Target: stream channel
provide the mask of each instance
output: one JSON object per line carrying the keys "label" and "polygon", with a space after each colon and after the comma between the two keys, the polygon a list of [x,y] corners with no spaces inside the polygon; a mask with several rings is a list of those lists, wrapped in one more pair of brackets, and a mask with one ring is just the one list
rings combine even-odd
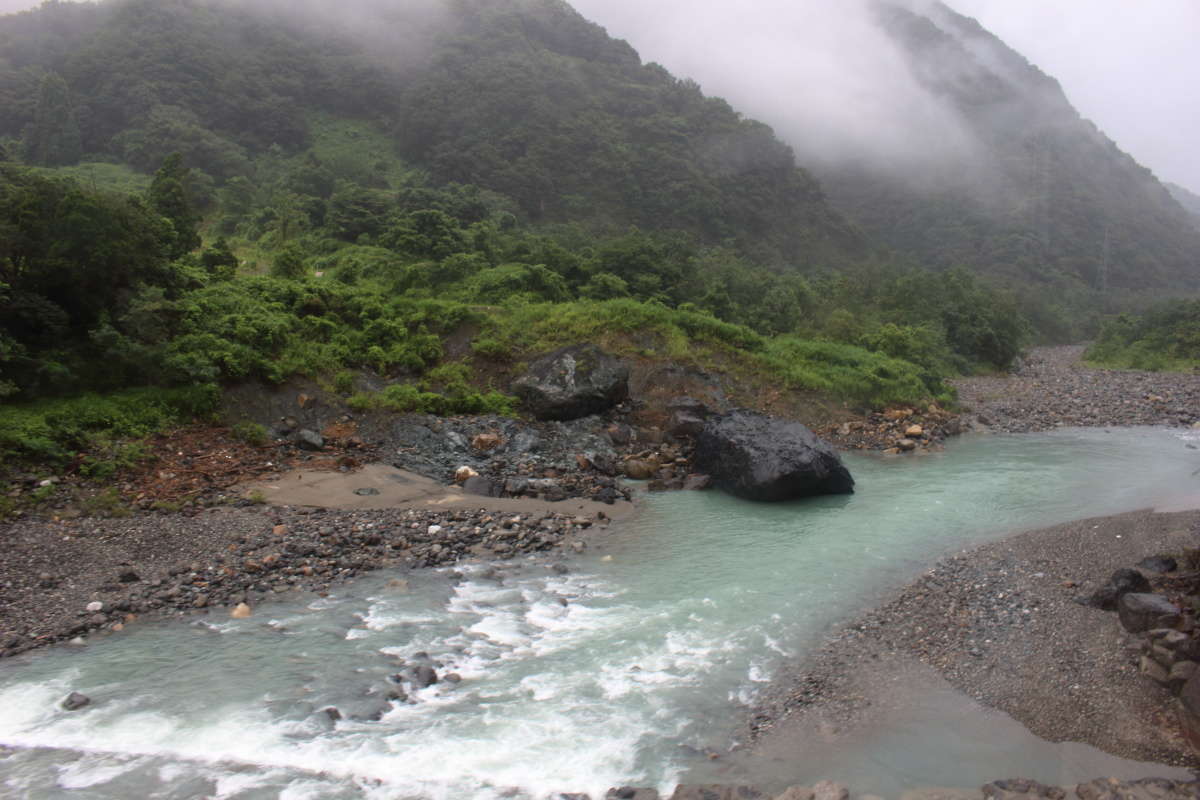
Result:
{"label": "stream channel", "polygon": [[[962,437],[937,454],[900,459],[849,454],[846,459],[859,484],[857,494],[788,504],[751,504],[715,492],[650,495],[633,520],[596,535],[586,553],[568,558],[569,573],[557,574],[539,559],[500,564],[498,582],[483,563],[407,574],[378,572],[343,587],[334,595],[263,606],[250,619],[232,620],[218,613],[189,620],[140,625],[82,647],[57,647],[0,664],[0,795],[33,798],[459,798],[544,797],[553,791],[602,793],[613,785],[657,786],[668,793],[676,781],[712,779],[703,751],[728,749],[754,696],[780,667],[948,553],[1016,531],[1129,510],[1200,492],[1200,433],[1145,428],[1071,430],[1039,435]],[[1015,774],[1059,783],[1113,773],[1128,777],[1168,773],[1165,768],[1121,761],[1080,745],[1048,746],[999,713],[964,737],[958,702],[932,696],[924,715],[832,759],[826,753],[798,754],[786,777],[799,784],[827,777],[849,780],[856,791],[891,795],[915,785],[975,785]],[[367,719],[399,658],[423,652],[463,681],[430,685],[376,720]],[[84,692],[94,703],[81,711],[65,712],[57,704],[71,691]],[[320,710],[332,704],[345,714],[336,723]]]}

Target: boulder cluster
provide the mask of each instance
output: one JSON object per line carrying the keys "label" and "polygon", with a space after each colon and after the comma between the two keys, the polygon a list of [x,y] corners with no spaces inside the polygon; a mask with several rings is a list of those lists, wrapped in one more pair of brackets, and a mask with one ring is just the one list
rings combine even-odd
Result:
{"label": "boulder cluster", "polygon": [[413,415],[395,422],[383,452],[393,451],[395,466],[461,485],[468,493],[496,497],[534,497],[553,502],[577,496],[609,503],[631,496],[618,477],[647,482],[649,491],[718,488],[745,499],[775,501],[853,491],[853,480],[832,447],[801,424],[739,409],[716,412],[690,397],[677,397],[668,404],[669,421],[665,429],[636,427],[629,422],[637,402],[629,400],[627,367],[591,345],[581,345],[557,351],[535,361],[528,373],[513,383],[526,409],[537,418],[534,423],[489,416],[443,419]]}
{"label": "boulder cluster", "polygon": [[[1138,569],[1124,568],[1116,570],[1105,584],[1081,602],[1097,608],[1117,612],[1120,623],[1127,632],[1138,637],[1139,672],[1177,697],[1177,710],[1181,731],[1193,748],[1200,753],[1200,630],[1194,614],[1200,606],[1200,583],[1194,575],[1179,574],[1179,562],[1169,554],[1146,558],[1137,565]],[[1162,589],[1156,592],[1147,573],[1153,576]]]}
{"label": "boulder cluster", "polygon": [[881,451],[888,455],[919,453],[938,449],[947,438],[961,434],[964,430],[961,417],[933,403],[925,408],[901,407],[866,414],[863,418],[847,421],[829,427],[826,432],[832,442],[844,449],[868,449]]}

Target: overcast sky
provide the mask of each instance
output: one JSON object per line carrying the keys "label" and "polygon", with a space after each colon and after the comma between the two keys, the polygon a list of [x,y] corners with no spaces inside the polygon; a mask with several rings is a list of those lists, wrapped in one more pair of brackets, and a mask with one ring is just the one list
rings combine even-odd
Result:
{"label": "overcast sky", "polygon": [[[1061,83],[1077,109],[1162,179],[1176,182],[1200,193],[1200,15],[1199,0],[948,0],[949,6],[976,19]],[[786,137],[789,120],[774,98],[767,96],[771,72],[787,65],[779,56],[784,52],[820,80],[791,88],[795,97],[818,91],[821,85],[838,91],[813,98],[813,107],[830,119],[828,136],[842,135],[849,114],[859,121],[858,130],[881,130],[898,107],[910,108],[915,116],[925,115],[922,137],[928,133],[935,110],[907,104],[913,98],[882,80],[872,87],[873,75],[846,82],[842,63],[847,56],[885,75],[894,64],[880,54],[864,61],[863,53],[878,43],[862,39],[852,0],[757,0],[749,4],[734,0],[572,0],[579,11],[637,47],[646,61],[658,61],[679,74],[696,78],[709,92],[726,96],[737,107],[774,124]],[[37,5],[29,0],[0,0],[0,11],[13,11]]]}

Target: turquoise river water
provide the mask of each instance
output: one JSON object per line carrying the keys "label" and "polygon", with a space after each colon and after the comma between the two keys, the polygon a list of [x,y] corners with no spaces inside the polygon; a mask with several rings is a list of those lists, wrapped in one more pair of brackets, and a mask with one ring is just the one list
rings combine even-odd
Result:
{"label": "turquoise river water", "polygon": [[[245,621],[214,616],[134,627],[81,648],[50,648],[0,665],[0,795],[33,798],[457,798],[544,797],[556,791],[602,792],[613,784],[653,785],[667,791],[680,776],[704,776],[704,749],[725,750],[754,697],[786,661],[798,659],[829,631],[915,576],[940,556],[1015,531],[1138,508],[1199,492],[1200,455],[1186,431],[1115,429],[959,439],[940,454],[902,459],[847,456],[859,485],[856,495],[780,505],[749,504],[714,492],[652,495],[634,520],[603,534],[559,576],[539,560],[503,565],[501,582],[484,575],[487,564],[408,574],[374,573],[330,596],[264,606]],[[1162,773],[1162,768],[1108,760],[1088,748],[1047,748],[1006,717],[963,735],[959,705],[934,693],[921,719],[858,743],[850,753],[800,752],[784,767],[795,782],[840,776],[860,790],[891,793],[924,782],[968,786],[1016,774],[1056,781],[1098,764],[1133,775]],[[463,681],[431,685],[375,720],[352,718],[397,666],[422,650]],[[70,714],[56,705],[71,690],[90,695],[93,706]],[[347,712],[336,724],[318,711],[331,704]]]}

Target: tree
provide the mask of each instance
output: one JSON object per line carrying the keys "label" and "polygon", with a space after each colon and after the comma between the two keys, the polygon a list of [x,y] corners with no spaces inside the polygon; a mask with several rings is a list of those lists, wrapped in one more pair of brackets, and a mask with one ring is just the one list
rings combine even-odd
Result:
{"label": "tree", "polygon": [[170,258],[177,258],[199,247],[201,242],[197,229],[199,220],[189,196],[188,187],[190,169],[183,166],[181,153],[176,152],[167,156],[162,165],[156,173],[148,191],[148,202],[157,212],[171,222],[174,232],[169,250]]}
{"label": "tree", "polygon": [[238,260],[231,250],[225,237],[219,237],[213,245],[205,249],[200,257],[201,263],[210,276],[217,280],[232,280],[236,275],[238,267]]}
{"label": "tree", "polygon": [[278,252],[271,267],[271,275],[281,278],[296,280],[304,278],[307,272],[304,262],[303,253],[297,245],[290,244]]}
{"label": "tree", "polygon": [[82,153],[81,133],[71,101],[68,86],[61,76],[54,72],[48,72],[41,81],[34,113],[34,120],[25,131],[24,142],[24,158],[30,163],[48,166],[72,165],[78,162]]}

